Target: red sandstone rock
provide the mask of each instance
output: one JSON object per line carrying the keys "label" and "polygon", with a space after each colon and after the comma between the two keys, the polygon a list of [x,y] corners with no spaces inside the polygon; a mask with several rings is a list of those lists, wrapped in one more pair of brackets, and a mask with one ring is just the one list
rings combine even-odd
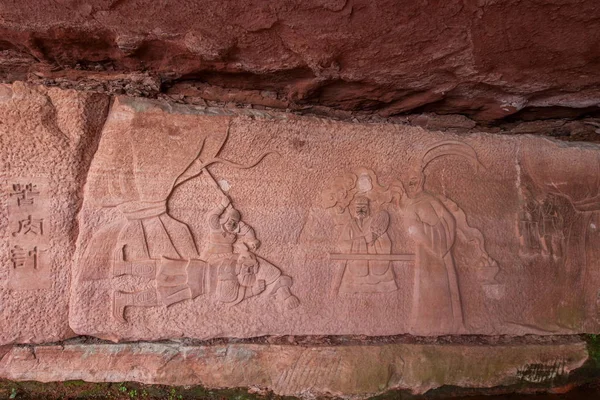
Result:
{"label": "red sandstone rock", "polygon": [[543,139],[473,135],[458,136],[411,127],[380,124],[350,124],[259,111],[194,107],[121,97],[114,102],[88,176],[79,223],[79,236],[70,301],[70,325],[76,333],[116,340],[152,340],[181,337],[250,337],[266,335],[412,334],[421,335],[470,334],[546,334],[596,332],[599,328],[596,298],[600,285],[596,262],[599,149],[592,145],[566,145]]}
{"label": "red sandstone rock", "polygon": [[585,343],[577,341],[571,343],[552,345],[521,345],[517,347],[509,345],[422,345],[396,344],[361,346],[322,346],[314,347],[275,345],[238,344],[206,346],[187,346],[174,343],[93,344],[81,345],[14,347],[0,360],[0,377],[17,380],[58,381],[81,380],[93,382],[117,382],[132,381],[156,384],[181,385],[203,385],[209,388],[248,387],[271,390],[280,395],[292,395],[304,397],[328,395],[357,398],[365,398],[393,389],[407,389],[415,393],[421,393],[443,386],[458,386],[466,388],[486,388],[500,386],[535,384],[550,388],[557,379],[562,379],[585,362],[588,356]]}
{"label": "red sandstone rock", "polygon": [[600,25],[600,9],[596,0],[573,0],[563,4],[547,0],[534,2],[518,1],[378,1],[362,0],[331,2],[318,0],[271,3],[246,1],[187,1],[184,6],[147,0],[34,1],[5,2],[0,5],[0,76],[7,81],[41,76],[51,81],[58,74],[77,80],[81,70],[105,71],[109,80],[112,72],[149,72],[176,86],[163,89],[179,93],[177,82],[183,82],[182,91],[189,91],[187,80],[213,85],[216,92],[232,89],[222,100],[233,97],[239,102],[264,103],[254,92],[266,90],[276,92],[281,102],[292,108],[304,105],[322,105],[338,109],[371,111],[387,115],[416,110],[467,114],[482,120],[493,120],[531,110],[556,112],[558,107],[582,113],[598,112]]}
{"label": "red sandstone rock", "polygon": [[2,268],[0,272],[0,343],[36,343],[56,341],[73,336],[67,319],[71,269],[78,229],[76,218],[82,199],[82,189],[108,107],[108,96],[31,87],[21,84],[0,85],[0,144],[2,187],[2,210],[0,214],[0,257]]}

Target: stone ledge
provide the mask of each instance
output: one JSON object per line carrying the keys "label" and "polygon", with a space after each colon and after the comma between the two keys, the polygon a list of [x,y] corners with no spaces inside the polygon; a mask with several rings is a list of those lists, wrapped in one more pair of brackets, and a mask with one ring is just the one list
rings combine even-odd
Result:
{"label": "stone ledge", "polygon": [[350,398],[365,398],[393,390],[407,390],[414,394],[421,394],[435,388],[452,387],[481,389],[514,385],[547,389],[566,384],[571,373],[584,365],[588,358],[587,344],[579,339],[564,344],[484,345],[451,344],[447,345],[419,344],[330,345],[314,346],[247,344],[188,345],[172,342],[152,342],[115,344],[109,343],[87,344],[68,343],[59,345],[17,346],[6,348],[0,363],[0,377],[18,381],[36,381],[47,382],[80,380],[90,382],[124,382],[131,381],[149,384],[184,386],[201,385],[209,389],[246,387],[258,391],[271,391],[278,395],[306,397],[319,396],[332,396]]}

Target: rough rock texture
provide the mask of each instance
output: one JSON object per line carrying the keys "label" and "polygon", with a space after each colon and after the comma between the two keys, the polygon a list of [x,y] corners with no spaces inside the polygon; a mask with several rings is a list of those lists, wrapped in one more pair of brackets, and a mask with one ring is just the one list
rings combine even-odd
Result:
{"label": "rough rock texture", "polygon": [[[385,123],[344,122],[259,109],[196,106],[123,96],[119,97],[19,84],[0,86],[1,221],[0,226],[0,377],[19,380],[139,381],[149,383],[268,389],[285,395],[333,395],[364,397],[397,388],[420,392],[443,386],[482,388],[515,385],[552,386],[583,364],[589,355],[577,334],[599,332],[600,146],[568,143],[527,135],[460,134],[437,131],[440,116],[411,116],[419,127]],[[448,117],[442,122],[470,132],[476,128],[466,117]],[[392,336],[406,333],[421,336],[405,342]],[[77,334],[92,337],[84,341],[63,341]],[[137,343],[105,344],[97,338]],[[589,357],[598,358],[592,345]]]}
{"label": "rough rock texture", "polygon": [[465,114],[486,122],[512,116],[517,119],[574,117],[598,113],[600,94],[600,9],[597,0],[552,1],[438,0],[432,1],[310,0],[269,3],[257,1],[189,1],[180,6],[166,1],[142,0],[42,0],[38,1],[5,1],[0,4],[0,77],[6,81],[27,79],[96,90],[117,90],[136,95],[152,95],[161,91],[183,97],[254,104],[282,108],[325,106],[340,110],[359,110],[387,116],[413,111]]}
{"label": "rough rock texture", "polygon": [[2,206],[0,216],[0,260],[2,267],[0,271],[0,343],[38,343],[56,341],[72,336],[67,317],[72,263],[78,231],[76,216],[82,201],[82,189],[108,108],[109,100],[106,95],[30,87],[19,83],[11,86],[0,85],[0,167]]}
{"label": "rough rock texture", "polygon": [[116,382],[133,381],[147,383],[177,385],[201,385],[211,388],[234,387],[247,387],[270,390],[277,394],[306,397],[324,395],[357,398],[365,398],[393,389],[408,389],[414,393],[421,393],[443,386],[458,386],[466,388],[486,388],[530,383],[547,386],[564,379],[587,360],[588,355],[583,342],[575,342],[558,345],[487,346],[467,345],[421,345],[395,344],[371,346],[332,346],[306,347],[300,346],[243,344],[191,346],[172,343],[100,344],[52,346],[12,347],[0,361],[0,376],[16,380],[58,381],[81,380],[92,382],[112,381]]}
{"label": "rough rock texture", "polygon": [[471,334],[544,334],[597,332],[599,328],[597,297],[600,285],[597,263],[600,149],[595,145],[570,145],[534,137],[503,137],[483,134],[459,136],[385,124],[352,124],[254,111],[211,109],[120,97],[112,106],[86,184],[70,304],[70,324],[76,333],[114,340],[153,340],[180,337],[249,337],[265,335],[415,334],[420,335]]}

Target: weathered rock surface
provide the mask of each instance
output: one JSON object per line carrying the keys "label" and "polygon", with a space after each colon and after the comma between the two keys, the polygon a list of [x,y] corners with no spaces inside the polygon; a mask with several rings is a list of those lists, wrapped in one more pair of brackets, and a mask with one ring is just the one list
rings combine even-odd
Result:
{"label": "weathered rock surface", "polygon": [[568,145],[533,137],[500,137],[486,134],[458,136],[409,127],[380,124],[352,124],[248,110],[227,110],[185,106],[121,97],[113,104],[87,179],[70,300],[70,324],[75,333],[115,340],[152,340],[173,338],[250,337],[266,335],[384,335],[507,334],[514,335],[595,332],[599,331],[597,296],[600,286],[597,264],[600,147],[593,145]]}
{"label": "weathered rock surface", "polygon": [[[350,123],[269,111],[182,105],[156,100],[109,96],[18,84],[0,86],[0,145],[2,186],[0,305],[0,376],[8,379],[122,381],[217,387],[257,387],[285,395],[333,395],[364,397],[397,388],[421,392],[445,385],[477,388],[553,382],[582,365],[589,355],[578,337],[555,342],[552,335],[600,332],[599,304],[600,146],[592,144],[570,144],[528,135],[454,134],[412,126],[378,123]],[[440,344],[436,335],[545,335],[534,340],[504,339],[498,344]],[[310,342],[287,346],[272,340],[274,335],[326,336],[321,346]],[[76,335],[136,343],[120,344],[63,342],[47,346],[14,345],[61,341]],[[406,333],[430,337],[426,343],[368,338]],[[190,339],[233,338],[226,344],[200,344]],[[349,344],[341,335],[358,335],[363,338]],[[452,123],[473,129],[463,118]],[[434,118],[420,121],[421,125],[436,124]]]}
{"label": "weathered rock surface", "polygon": [[108,108],[109,98],[104,95],[27,86],[19,83],[11,86],[0,84],[0,149],[2,188],[2,206],[0,216],[0,263],[0,343],[37,343],[57,341],[74,335],[68,325],[68,305],[72,264],[78,230],[76,215],[81,205],[83,186]]}
{"label": "weathered rock surface", "polygon": [[511,385],[542,384],[547,387],[566,378],[570,372],[582,366],[588,357],[584,342],[575,341],[558,345],[536,345],[506,346],[393,344],[366,346],[324,346],[314,347],[275,345],[243,344],[192,346],[169,343],[94,344],[80,345],[13,347],[0,361],[0,376],[16,380],[35,380],[43,382],[77,380],[92,382],[119,382],[132,381],[146,383],[176,385],[202,385],[209,388],[244,387],[270,390],[277,394],[306,397],[324,395],[357,398],[363,398],[394,389],[407,389],[415,393],[421,393],[443,386],[458,386],[466,388],[486,388]]}
{"label": "weathered rock surface", "polygon": [[[465,114],[486,122],[512,116],[517,118],[597,115],[600,96],[600,7],[596,0],[540,1],[531,2],[514,0],[422,1],[319,0],[267,3],[247,1],[186,1],[185,6],[147,0],[42,0],[38,1],[7,1],[0,3],[0,77],[6,81],[29,79],[106,90],[116,87],[132,95],[152,95],[161,91],[180,96],[289,108],[325,106],[340,110],[360,110],[386,116],[412,111],[429,111]],[[148,73],[148,82],[122,79],[127,74]]]}

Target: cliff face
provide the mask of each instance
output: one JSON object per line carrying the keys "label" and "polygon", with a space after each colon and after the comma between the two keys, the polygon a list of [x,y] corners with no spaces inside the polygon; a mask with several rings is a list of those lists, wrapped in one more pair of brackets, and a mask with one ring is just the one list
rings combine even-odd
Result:
{"label": "cliff face", "polygon": [[323,1],[5,0],[0,3],[0,396],[7,393],[2,379],[44,381],[135,382],[215,388],[244,387],[255,392],[307,398],[326,396],[360,399],[399,389],[440,399],[455,390],[484,393],[545,390],[559,392],[586,383],[598,384],[600,373],[600,143],[566,143],[531,133],[571,141],[600,142],[600,5],[597,0],[471,0]]}
{"label": "cliff face", "polygon": [[36,1],[5,1],[0,4],[0,76],[3,81],[27,80],[72,87],[155,96],[162,92],[192,102],[207,100],[242,103],[299,110],[325,106],[329,115],[340,109],[385,117],[424,112],[463,114],[480,122],[597,116],[600,93],[600,7],[596,0],[536,1],[505,0],[425,0],[421,1],[319,0],[270,2],[252,1],[187,1],[180,4],[150,0],[44,0]]}

